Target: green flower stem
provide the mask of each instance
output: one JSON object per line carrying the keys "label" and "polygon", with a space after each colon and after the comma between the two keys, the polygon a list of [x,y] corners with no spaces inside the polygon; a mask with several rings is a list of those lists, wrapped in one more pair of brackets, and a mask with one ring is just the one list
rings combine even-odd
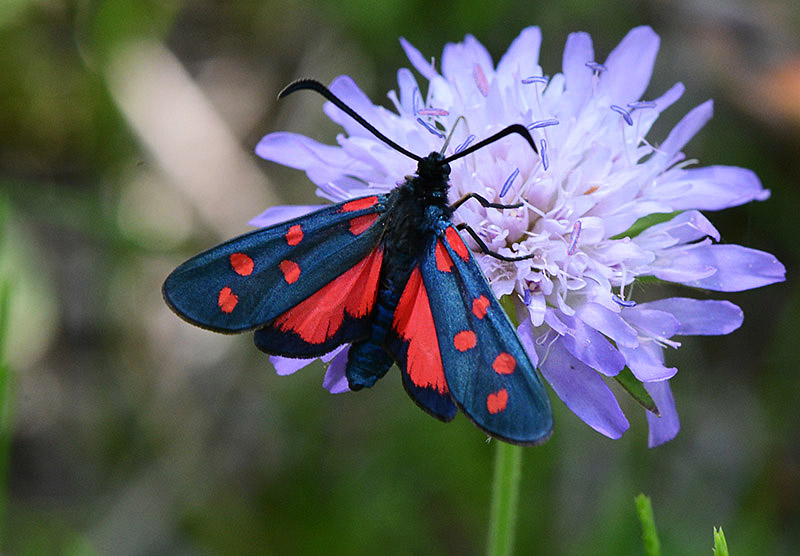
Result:
{"label": "green flower stem", "polygon": [[639,494],[635,499],[638,516],[642,527],[642,534],[646,556],[661,556],[660,544],[657,533],[650,498],[643,494]]}
{"label": "green flower stem", "polygon": [[494,467],[489,529],[488,548],[487,552],[488,556],[508,556],[512,555],[516,526],[522,458],[522,447],[508,444],[500,441],[495,441],[495,467]]}

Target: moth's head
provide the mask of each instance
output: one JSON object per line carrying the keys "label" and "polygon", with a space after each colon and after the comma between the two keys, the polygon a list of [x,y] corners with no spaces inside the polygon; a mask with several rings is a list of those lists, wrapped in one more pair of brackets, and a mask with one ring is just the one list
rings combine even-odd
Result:
{"label": "moth's head", "polygon": [[450,165],[444,162],[445,158],[441,153],[434,151],[419,161],[417,169],[417,176],[424,180],[441,180],[448,181],[451,170]]}

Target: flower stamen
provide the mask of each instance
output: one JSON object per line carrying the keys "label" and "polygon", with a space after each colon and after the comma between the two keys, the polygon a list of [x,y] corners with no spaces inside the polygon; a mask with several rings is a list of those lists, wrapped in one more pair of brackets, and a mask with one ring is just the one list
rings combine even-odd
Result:
{"label": "flower stamen", "polygon": [[441,108],[424,108],[417,111],[416,113],[421,116],[449,116],[449,111]]}
{"label": "flower stamen", "polygon": [[617,105],[613,104],[609,106],[611,109],[621,115],[625,121],[629,126],[633,126],[633,121],[631,116],[629,112],[624,108]]}
{"label": "flower stamen", "polygon": [[549,166],[549,159],[547,151],[547,142],[545,139],[541,139],[540,143],[541,159],[544,170],[547,171]]}
{"label": "flower stamen", "polygon": [[473,78],[475,82],[478,89],[483,97],[488,97],[489,92],[489,88],[487,80],[482,68],[478,63],[473,66]]}
{"label": "flower stamen", "polygon": [[530,76],[521,80],[522,84],[532,84],[534,83],[547,85],[549,78],[545,76]]}
{"label": "flower stamen", "polygon": [[475,139],[477,137],[473,134],[470,134],[463,143],[456,147],[454,154],[456,154],[462,151],[468,147]]}
{"label": "flower stamen", "polygon": [[572,256],[577,249],[578,239],[579,241],[582,226],[580,220],[576,220],[574,224],[572,229],[570,241],[567,251],[567,256]]}
{"label": "flower stamen", "polygon": [[519,174],[519,168],[516,168],[506,180],[500,191],[499,197],[502,198],[504,197],[510,188],[516,178]]}
{"label": "flower stamen", "polygon": [[630,308],[636,306],[637,302],[633,300],[626,300],[622,298],[616,294],[612,294],[612,300],[622,307]]}
{"label": "flower stamen", "polygon": [[657,107],[657,103],[653,101],[635,101],[637,102],[628,103],[627,105],[632,111],[638,109],[648,109]]}
{"label": "flower stamen", "polygon": [[585,63],[586,67],[592,70],[597,74],[607,71],[607,67],[604,65],[595,61],[589,61]]}
{"label": "flower stamen", "polygon": [[446,137],[434,127],[417,116],[416,121],[428,130],[432,134],[440,138]]}
{"label": "flower stamen", "polygon": [[560,123],[558,119],[552,118],[550,119],[540,120],[527,125],[527,129],[531,131],[535,129],[543,128],[556,125]]}

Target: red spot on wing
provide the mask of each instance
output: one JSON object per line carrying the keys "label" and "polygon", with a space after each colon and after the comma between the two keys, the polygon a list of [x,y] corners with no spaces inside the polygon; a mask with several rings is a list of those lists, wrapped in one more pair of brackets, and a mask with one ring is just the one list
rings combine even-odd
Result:
{"label": "red spot on wing", "polygon": [[476,346],[477,340],[476,334],[470,330],[464,330],[455,334],[453,342],[457,350],[464,352]]}
{"label": "red spot on wing", "polygon": [[452,259],[444,246],[440,240],[437,240],[435,247],[435,257],[437,269],[443,272],[451,272],[453,265]]}
{"label": "red spot on wing", "polygon": [[232,269],[238,274],[242,276],[248,276],[253,272],[254,266],[254,260],[246,254],[237,252],[230,255],[229,259]]}
{"label": "red spot on wing", "polygon": [[499,374],[511,374],[514,372],[516,365],[516,360],[511,354],[503,352],[496,357],[492,365],[494,371]]}
{"label": "red spot on wing", "polygon": [[469,251],[456,229],[451,226],[447,228],[445,232],[447,241],[450,246],[461,259],[465,262],[469,260]]}
{"label": "red spot on wing", "polygon": [[495,393],[490,393],[487,397],[486,406],[490,414],[496,414],[505,410],[508,402],[508,392],[506,389],[502,389]]}
{"label": "red spot on wing", "polygon": [[218,305],[221,311],[225,313],[231,313],[234,309],[238,302],[238,296],[233,293],[230,287],[226,286],[220,290],[218,297]]}
{"label": "red spot on wing", "polygon": [[481,295],[479,297],[473,300],[472,309],[473,313],[478,319],[482,319],[487,313],[490,302],[485,296]]}
{"label": "red spot on wing", "polygon": [[272,326],[286,332],[292,331],[309,344],[320,344],[330,338],[339,330],[346,314],[354,318],[363,318],[371,312],[376,300],[382,260],[382,250],[378,248],[351,268],[330,282],[308,298],[279,316],[273,321]]}
{"label": "red spot on wing", "polygon": [[350,212],[362,210],[374,206],[378,201],[378,197],[376,196],[367,197],[353,200],[346,203],[341,207],[340,212]]}
{"label": "red spot on wing", "polygon": [[284,275],[285,280],[288,284],[292,284],[297,281],[300,276],[301,272],[299,265],[296,262],[288,260],[284,260],[279,264],[280,269]]}
{"label": "red spot on wing", "polygon": [[295,224],[290,227],[285,236],[286,241],[289,246],[294,246],[298,244],[302,241],[304,235],[301,225]]}
{"label": "red spot on wing", "polygon": [[357,217],[350,220],[350,232],[354,235],[359,235],[368,229],[378,218],[378,214],[374,213],[372,214],[368,214]]}
{"label": "red spot on wing", "polygon": [[435,328],[428,297],[418,266],[412,272],[397,305],[393,318],[392,327],[402,339],[409,342],[406,360],[406,370],[411,380],[417,387],[434,389],[443,395],[449,391],[447,386]]}

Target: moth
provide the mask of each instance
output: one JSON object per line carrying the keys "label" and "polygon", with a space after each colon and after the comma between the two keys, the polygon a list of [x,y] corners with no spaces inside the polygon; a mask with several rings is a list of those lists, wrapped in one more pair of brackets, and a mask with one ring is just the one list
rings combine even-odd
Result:
{"label": "moth", "polygon": [[452,223],[451,214],[469,199],[495,211],[521,207],[493,203],[472,192],[451,205],[448,201],[450,164],[513,133],[522,136],[537,154],[536,145],[525,127],[517,123],[449,157],[435,151],[423,157],[406,150],[373,127],[322,84],[308,79],[293,82],[280,93],[279,99],[301,89],[315,90],[386,144],[418,163],[416,172],[390,192],[357,198],[234,238],[188,260],[172,272],[163,285],[164,300],[175,313],[193,325],[223,333],[254,331],[255,346],[266,353],[295,358],[313,358],[348,343],[346,375],[351,391],[370,387],[395,364],[400,368],[404,388],[417,406],[446,423],[454,418],[459,409],[488,435],[515,444],[539,444],[552,433],[553,421],[549,397],[510,320],[498,302],[460,232],[468,233],[486,254],[508,262],[528,257],[507,257],[490,250],[472,228]]}

